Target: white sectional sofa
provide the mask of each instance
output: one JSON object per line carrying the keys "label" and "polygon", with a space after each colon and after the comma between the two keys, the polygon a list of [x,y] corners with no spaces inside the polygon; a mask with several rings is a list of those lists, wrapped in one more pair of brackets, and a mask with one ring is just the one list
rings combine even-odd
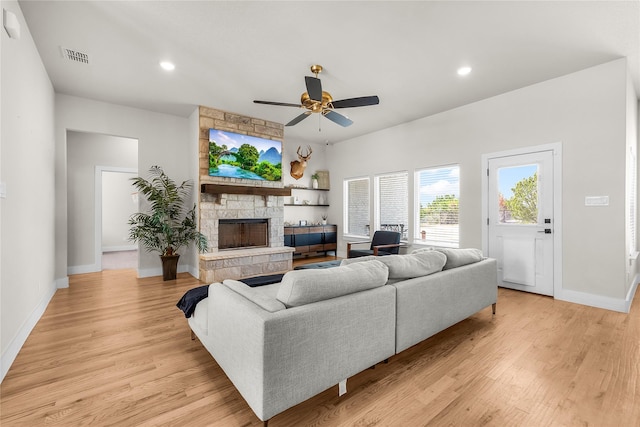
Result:
{"label": "white sectional sofa", "polygon": [[458,249],[450,250],[417,251],[411,254],[356,258],[343,261],[340,267],[287,272],[280,283],[251,288],[240,282],[229,280],[209,285],[208,297],[198,303],[192,316],[188,319],[191,329],[215,359],[258,417],[266,423],[271,417],[337,384],[344,387],[348,378],[392,356],[491,305],[494,313],[497,296],[496,260],[484,258],[479,250]]}

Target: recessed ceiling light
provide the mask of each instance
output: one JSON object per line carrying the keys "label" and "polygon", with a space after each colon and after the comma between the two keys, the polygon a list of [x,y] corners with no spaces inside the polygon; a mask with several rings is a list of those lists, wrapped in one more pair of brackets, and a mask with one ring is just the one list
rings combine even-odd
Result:
{"label": "recessed ceiling light", "polygon": [[171,62],[167,61],[164,61],[160,62],[160,65],[163,69],[167,71],[171,71],[175,69],[175,65]]}
{"label": "recessed ceiling light", "polygon": [[464,66],[459,68],[458,67],[457,73],[458,75],[463,76],[468,75],[472,70],[472,68],[468,66]]}

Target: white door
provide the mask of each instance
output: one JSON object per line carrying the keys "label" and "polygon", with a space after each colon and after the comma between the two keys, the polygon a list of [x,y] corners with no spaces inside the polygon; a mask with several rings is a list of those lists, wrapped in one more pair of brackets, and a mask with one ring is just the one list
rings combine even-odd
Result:
{"label": "white door", "polygon": [[499,286],[547,295],[553,295],[554,284],[553,253],[554,246],[553,169],[553,151],[542,151],[531,153],[488,159],[488,256],[497,259]]}

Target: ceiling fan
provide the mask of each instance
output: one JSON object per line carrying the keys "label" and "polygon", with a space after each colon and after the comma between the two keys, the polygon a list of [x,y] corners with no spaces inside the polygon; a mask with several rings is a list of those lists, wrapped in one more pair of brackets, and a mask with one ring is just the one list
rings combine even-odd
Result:
{"label": "ceiling fan", "polygon": [[263,104],[304,108],[306,111],[287,123],[285,126],[292,126],[302,121],[313,113],[319,113],[328,119],[344,127],[349,126],[354,122],[347,117],[335,111],[335,109],[375,105],[379,104],[379,100],[378,96],[369,96],[345,99],[334,101],[331,94],[322,90],[321,80],[316,76],[323,71],[323,67],[319,65],[311,65],[311,72],[315,74],[315,77],[305,76],[305,82],[307,91],[302,94],[300,104],[277,102],[254,100],[254,103]]}

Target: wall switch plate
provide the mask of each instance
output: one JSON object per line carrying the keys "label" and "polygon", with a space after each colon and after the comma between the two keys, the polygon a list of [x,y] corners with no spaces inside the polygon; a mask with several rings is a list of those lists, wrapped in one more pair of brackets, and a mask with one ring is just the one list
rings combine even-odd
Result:
{"label": "wall switch plate", "polygon": [[585,197],[585,206],[608,206],[609,204],[609,196],[589,196]]}

